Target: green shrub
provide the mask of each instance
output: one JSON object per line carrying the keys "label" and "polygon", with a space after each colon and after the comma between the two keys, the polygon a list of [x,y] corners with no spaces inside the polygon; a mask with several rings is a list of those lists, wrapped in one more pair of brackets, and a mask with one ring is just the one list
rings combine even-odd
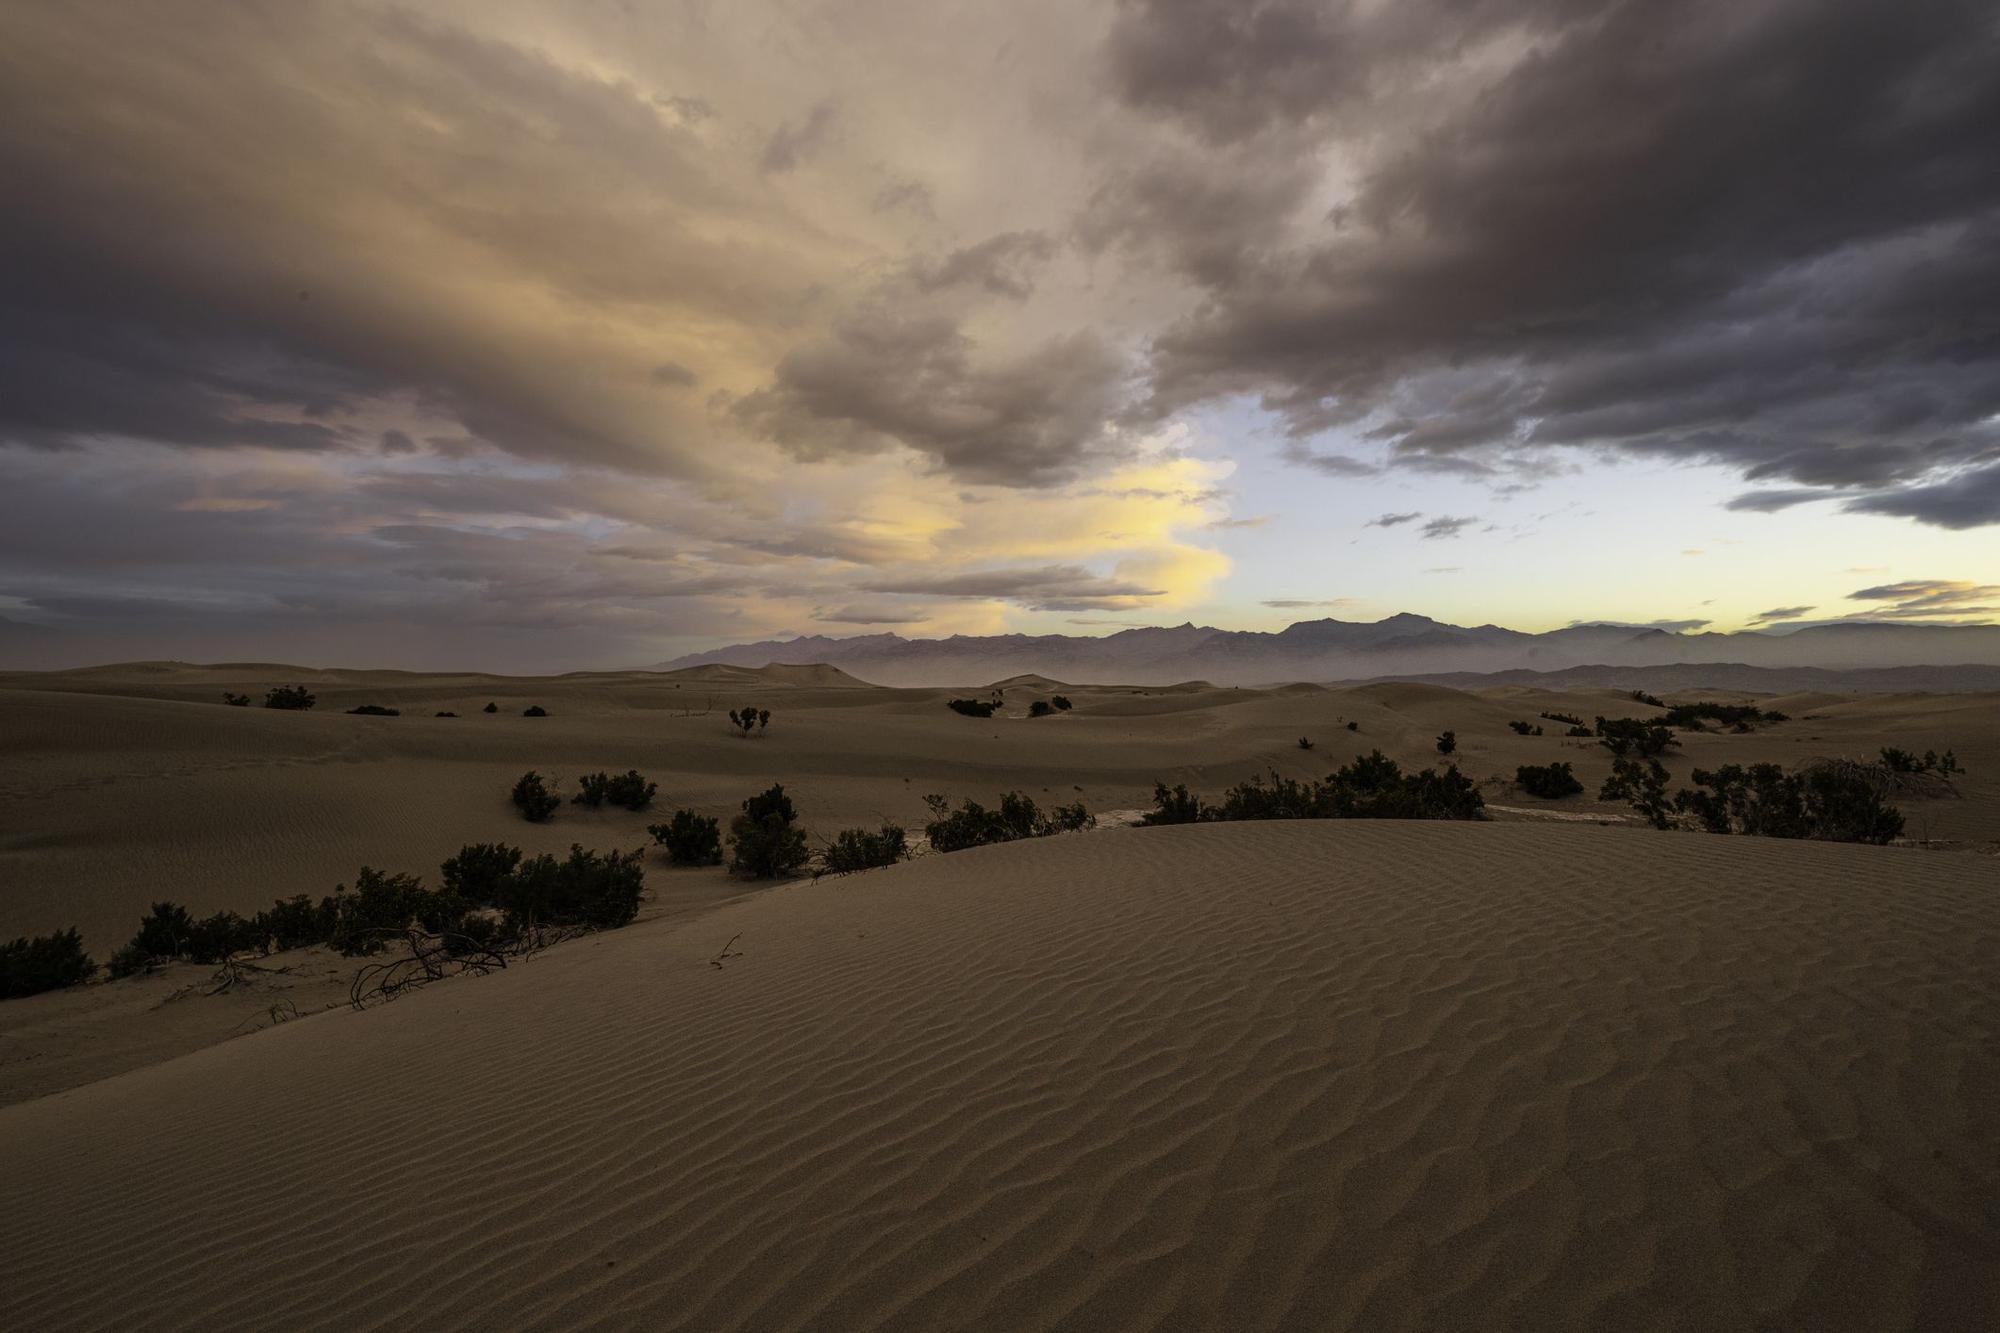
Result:
{"label": "green shrub", "polygon": [[238,707],[247,707],[251,701],[250,695],[244,694],[224,692],[223,700],[226,705]]}
{"label": "green shrub", "polygon": [[1583,792],[1583,784],[1574,777],[1571,763],[1559,762],[1541,766],[1521,766],[1517,768],[1516,782],[1527,794],[1543,799],[1556,799]]}
{"label": "green shrub", "polygon": [[1095,820],[1082,803],[1056,807],[1045,816],[1031,798],[1017,791],[1003,794],[998,808],[990,810],[967,798],[956,812],[950,809],[947,797],[929,794],[924,800],[933,817],[926,825],[926,837],[934,851],[949,852],[990,844],[1077,831],[1094,826]]}
{"label": "green shrub", "polygon": [[1636,702],[1652,706],[1663,708],[1667,707],[1662,700],[1642,690],[1634,690],[1629,693],[1629,698]]}
{"label": "green shrub", "polygon": [[1060,695],[1054,695],[1050,701],[1056,710],[1063,711],[1070,711],[1073,703],[1067,697]]}
{"label": "green shrub", "polygon": [[522,717],[538,718],[545,717],[549,715],[546,709],[539,705],[531,705],[523,710]]}
{"label": "green shrub", "polygon": [[744,707],[739,710],[732,710],[729,714],[730,721],[746,738],[756,731],[767,729],[771,710],[752,707]]}
{"label": "green shrub", "polygon": [[990,718],[998,705],[995,701],[968,699],[951,699],[947,705],[954,711],[964,715],[980,718]]}
{"label": "green shrub", "polygon": [[268,690],[263,706],[270,709],[297,711],[309,710],[316,705],[316,697],[303,686],[280,686]]}
{"label": "green shrub", "polygon": [[1591,727],[1583,725],[1574,725],[1567,730],[1565,735],[1572,738],[1589,738],[1595,735]]}
{"label": "green shrub", "polygon": [[1038,718],[1052,715],[1056,711],[1050,703],[1046,701],[1036,700],[1031,703],[1029,713],[1030,718]]}
{"label": "green shrub", "polygon": [[731,823],[732,873],[753,878],[772,878],[795,871],[806,863],[810,855],[803,831],[794,827],[796,811],[780,783],[743,801],[742,811]]}
{"label": "green shrub", "polygon": [[1906,775],[1934,773],[1942,777],[1963,775],[1965,771],[1957,760],[1953,751],[1948,749],[1941,756],[1935,750],[1926,750],[1921,757],[1909,751],[1894,747],[1885,747],[1880,750],[1880,763],[1891,773]]}
{"label": "green shrub", "polygon": [[490,702],[481,710],[487,714],[496,714],[499,710],[498,706],[496,702]]}
{"label": "green shrub", "polygon": [[96,973],[97,966],[84,950],[78,930],[71,928],[51,935],[32,938],[22,937],[0,945],[0,999],[18,998],[84,983]]}
{"label": "green shrub", "polygon": [[1143,815],[1139,823],[1150,826],[1199,823],[1204,817],[1204,808],[1199,798],[1191,794],[1183,783],[1169,790],[1164,783],[1156,783],[1154,798],[1156,810]]}
{"label": "green shrub", "polygon": [[642,852],[587,852],[574,843],[565,861],[546,854],[525,860],[501,885],[497,906],[504,912],[509,926],[518,934],[538,927],[576,925],[606,930],[627,924],[636,916],[643,892]]}
{"label": "green shrub", "polygon": [[1351,733],[1358,733],[1359,729],[1358,721],[1348,721],[1345,725],[1346,729]]}
{"label": "green shrub", "polygon": [[1788,721],[1787,715],[1779,712],[1765,712],[1750,704],[1739,705],[1700,701],[1695,703],[1671,705],[1658,721],[1664,725],[1685,730],[1703,730],[1705,721],[1711,720],[1732,728],[1739,733],[1749,731],[1756,725]]}
{"label": "green shrub", "polygon": [[1868,765],[1822,763],[1788,775],[1778,764],[1762,763],[1748,766],[1726,765],[1714,771],[1695,770],[1692,777],[1697,788],[1676,793],[1675,807],[1692,815],[1707,832],[1884,845],[1902,834],[1905,822],[1902,813],[1886,803],[1883,774],[1871,773]]}
{"label": "green shrub", "polygon": [[1455,732],[1448,730],[1440,734],[1437,739],[1435,748],[1440,755],[1448,756],[1454,754],[1457,747]]}
{"label": "green shrub", "polygon": [[438,711],[434,713],[434,718],[455,718],[459,715],[452,711]]}
{"label": "green shrub", "polygon": [[1621,757],[1614,761],[1612,772],[1600,789],[1598,799],[1606,801],[1626,801],[1656,828],[1665,829],[1671,826],[1672,802],[1666,790],[1670,774],[1657,759],[1648,759],[1643,765],[1635,758]]}
{"label": "green shrub", "polygon": [[676,865],[699,866],[720,864],[723,859],[719,822],[718,818],[701,816],[691,809],[681,809],[676,811],[667,823],[647,826],[656,844],[664,847],[671,862]]}
{"label": "green shrub", "polygon": [[347,710],[348,714],[353,715],[396,717],[400,715],[400,710],[378,705],[366,704]]}
{"label": "green shrub", "polygon": [[461,900],[469,906],[487,907],[499,905],[502,884],[519,868],[524,853],[518,848],[503,844],[469,844],[439,866],[442,891]]}
{"label": "green shrub", "polygon": [[1596,721],[1596,733],[1602,745],[1616,757],[1632,756],[1650,758],[1661,754],[1679,742],[1668,728],[1657,723],[1631,718],[1609,719],[1598,717]]}
{"label": "green shrub", "polygon": [[1545,720],[1563,723],[1574,727],[1583,726],[1583,719],[1577,716],[1561,712],[1544,711],[1539,713],[1539,717]]}
{"label": "green shrub", "polygon": [[561,804],[561,800],[536,771],[530,771],[517,781],[511,793],[512,803],[521,811],[524,818],[531,822],[545,822]]}
{"label": "green shrub", "polygon": [[908,856],[907,835],[903,827],[885,823],[875,832],[857,828],[844,829],[822,855],[822,868],[825,873],[844,874],[891,865]]}
{"label": "green shrub", "polygon": [[1518,734],[1524,736],[1543,734],[1543,730],[1540,726],[1521,720],[1515,720],[1508,723],[1509,727]]}

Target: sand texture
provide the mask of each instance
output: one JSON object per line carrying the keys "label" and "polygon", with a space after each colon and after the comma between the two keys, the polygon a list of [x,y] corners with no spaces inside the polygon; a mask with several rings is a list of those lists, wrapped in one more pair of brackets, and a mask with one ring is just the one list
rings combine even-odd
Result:
{"label": "sand texture", "polygon": [[1984,858],[1559,826],[1346,823],[1123,830],[986,849],[769,894],[687,921],[642,924],[372,1011],[305,1020],[0,1113],[0,1324],[21,1328],[347,1328],[419,1319],[428,1327],[864,1328],[1974,1327],[2000,1317],[1995,1248],[2000,1192],[2000,873]]}
{"label": "sand texture", "polygon": [[[815,838],[889,818],[920,828],[925,792],[1136,810],[1160,779],[1211,795],[1260,770],[1319,776],[1367,748],[1426,765],[1446,727],[1497,816],[1484,824],[1305,823],[1119,828],[958,853],[848,877],[763,886],[652,860],[639,921],[358,1013],[344,1004],[355,960],[299,949],[220,995],[196,964],[0,1005],[0,1328],[1374,1329],[1969,1329],[2000,1323],[2000,714],[1991,695],[1774,698],[1794,720],[1749,734],[1689,733],[1669,768],[1951,746],[1971,771],[1954,796],[1902,803],[1921,846],[1877,848],[1654,832],[1592,797],[1610,762],[1597,745],[1507,729],[1543,711],[1644,715],[1620,693],[1388,684],[1346,689],[1102,688],[1020,680],[990,721],[949,713],[950,690],[877,690],[816,667],[533,679],[156,665],[0,679],[0,935],[78,926],[103,959],[161,897],[203,913],[329,890],[363,864],[427,874],[466,841],[629,848],[677,805],[727,816],[750,791],[783,780]],[[547,826],[516,819],[505,791],[527,767],[562,776],[637,766],[662,784],[654,814],[564,807]],[[312,714],[222,707],[219,693],[299,679],[322,696]],[[1511,785],[1516,764],[1572,760],[1587,793],[1543,803]],[[747,702],[774,710],[767,735],[735,738],[721,713]],[[1030,720],[1028,703],[1061,691],[1075,710]],[[397,719],[345,715],[366,701],[404,708]]]}

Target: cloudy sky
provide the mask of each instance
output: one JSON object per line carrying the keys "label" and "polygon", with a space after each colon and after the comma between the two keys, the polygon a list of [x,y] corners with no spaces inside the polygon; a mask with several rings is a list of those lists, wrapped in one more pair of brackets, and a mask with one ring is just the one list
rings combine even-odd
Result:
{"label": "cloudy sky", "polygon": [[1094,632],[1187,620],[1243,629],[1398,611],[1541,630],[1583,619],[1771,627],[1847,617],[2000,620],[2000,20],[1989,0],[1629,0],[956,0],[139,3],[71,0],[0,13],[0,661],[273,658],[331,664],[539,669],[640,664],[723,642],[795,633]]}

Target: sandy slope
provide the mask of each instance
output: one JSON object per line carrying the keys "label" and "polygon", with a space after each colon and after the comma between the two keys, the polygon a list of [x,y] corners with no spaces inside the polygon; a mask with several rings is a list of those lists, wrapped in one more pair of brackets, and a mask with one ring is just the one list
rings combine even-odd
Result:
{"label": "sandy slope", "polygon": [[708,1329],[887,1328],[1969,1328],[1999,1320],[2000,866],[1983,857],[1552,826],[1345,823],[1114,831],[976,851],[747,899],[693,920],[642,924],[368,1012],[312,1018],[0,1113],[0,1327],[678,1327]]}
{"label": "sandy slope", "polygon": [[[428,873],[466,842],[508,839],[533,851],[640,846],[648,817],[567,808],[546,827],[520,822],[505,799],[514,780],[530,767],[572,783],[578,772],[639,767],[662,785],[658,804],[727,817],[747,794],[779,780],[795,795],[805,827],[821,837],[890,819],[917,826],[927,791],[987,800],[1016,787],[1049,804],[1081,799],[1096,811],[1148,806],[1154,781],[1184,782],[1209,795],[1264,769],[1315,777],[1375,746],[1406,764],[1434,764],[1437,732],[1457,731],[1459,764],[1498,806],[1536,807],[1509,784],[1518,764],[1570,760],[1593,796],[1610,763],[1595,743],[1512,735],[1506,721],[1548,711],[1617,715],[1645,711],[1615,691],[1461,691],[1394,683],[1346,690],[1064,687],[1076,710],[1043,720],[1022,716],[1044,685],[1010,687],[1006,714],[983,722],[949,713],[943,700],[966,690],[891,690],[859,685],[824,668],[592,674],[536,679],[273,667],[142,665],[0,678],[0,936],[78,926],[99,958],[127,940],[150,902],[170,897],[200,912],[259,909],[280,895],[325,893],[364,865]],[[1972,771],[1962,799],[1912,805],[1912,836],[2000,843],[2000,697],[1986,695],[1781,698],[1797,721],[1752,736],[1692,735],[1670,763],[1676,777],[1722,762],[1954,746]],[[222,707],[223,690],[251,693],[296,679],[320,693],[320,709],[302,714]],[[770,732],[747,742],[732,735],[723,713],[747,701],[774,710]],[[1625,810],[1583,797],[1552,805],[1553,812],[1621,818]],[[404,708],[399,718],[353,717],[338,711],[369,701]],[[520,717],[529,702],[549,707],[549,718]]]}

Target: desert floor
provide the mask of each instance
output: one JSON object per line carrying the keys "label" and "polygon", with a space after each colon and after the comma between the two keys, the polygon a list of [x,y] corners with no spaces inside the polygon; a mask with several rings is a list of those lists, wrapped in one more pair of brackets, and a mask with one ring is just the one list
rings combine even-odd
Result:
{"label": "desert floor", "polygon": [[[522,823],[506,800],[516,776],[639,768],[662,785],[655,807],[727,815],[749,793],[782,780],[815,835],[889,819],[920,829],[926,792],[990,801],[1007,788],[1109,814],[1147,807],[1156,779],[1215,794],[1260,770],[1319,776],[1368,748],[1423,766],[1447,727],[1496,815],[1492,824],[1247,824],[1097,831],[768,888],[654,862],[640,922],[358,1013],[344,1006],[351,961],[301,950],[220,996],[197,966],[0,1005],[0,1327],[352,1327],[420,1318],[441,1327],[1982,1327],[2000,1318],[2000,712],[1993,695],[1774,698],[1794,720],[1745,735],[1688,734],[1669,768],[1950,747],[1970,771],[1956,798],[1904,803],[1915,846],[1872,848],[1654,832],[1587,797],[1542,803],[1510,787],[1515,765],[1569,759],[1592,794],[1610,763],[1594,743],[1513,735],[1509,719],[1651,713],[1614,692],[1063,687],[1073,712],[1026,718],[1047,682],[1009,684],[1005,716],[970,720],[942,706],[957,690],[879,690],[815,667],[521,679],[164,665],[0,678],[0,937],[78,925],[101,960],[164,898],[204,913],[328,891],[362,865],[429,873],[464,842],[506,840],[533,850],[643,845],[652,816],[565,808],[547,826]],[[219,695],[299,681],[321,697],[310,714],[222,707]],[[734,737],[723,714],[747,702],[773,711],[767,734]],[[403,708],[395,719],[343,714],[362,702]]]}

